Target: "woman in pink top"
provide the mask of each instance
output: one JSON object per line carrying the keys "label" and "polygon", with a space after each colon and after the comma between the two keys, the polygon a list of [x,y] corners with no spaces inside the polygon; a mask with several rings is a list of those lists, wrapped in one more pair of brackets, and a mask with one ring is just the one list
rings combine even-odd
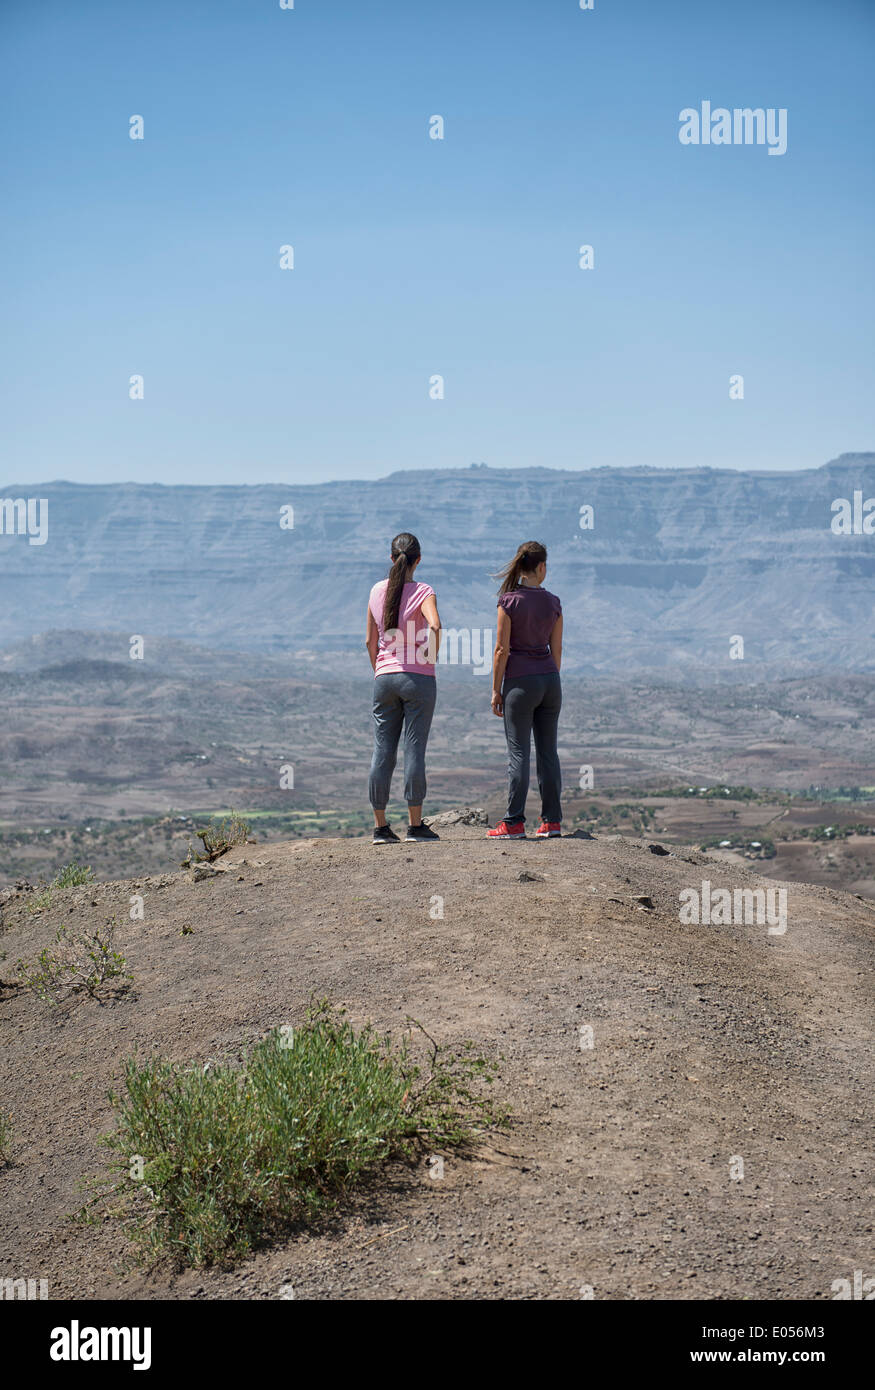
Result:
{"label": "woman in pink top", "polygon": [[422,555],[418,539],[410,533],[400,533],[391,541],[391,568],[388,578],[372,586],[367,611],[366,644],[375,676],[373,710],[375,743],[369,781],[369,797],[375,820],[373,844],[382,845],[399,841],[386,820],[386,811],[402,728],[404,735],[405,797],[410,818],[405,841],[418,844],[440,838],[422,823],[422,806],[426,794],[425,751],[436,699],[435,663],[440,641],[440,621],[433,589],[413,577]]}

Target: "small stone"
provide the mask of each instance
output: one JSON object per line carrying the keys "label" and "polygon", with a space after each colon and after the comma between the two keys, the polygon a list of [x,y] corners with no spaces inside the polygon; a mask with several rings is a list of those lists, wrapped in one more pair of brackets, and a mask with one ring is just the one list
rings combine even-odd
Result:
{"label": "small stone", "polygon": [[195,883],[217,877],[218,873],[214,866],[206,862],[193,862],[189,867],[189,878],[191,882]]}

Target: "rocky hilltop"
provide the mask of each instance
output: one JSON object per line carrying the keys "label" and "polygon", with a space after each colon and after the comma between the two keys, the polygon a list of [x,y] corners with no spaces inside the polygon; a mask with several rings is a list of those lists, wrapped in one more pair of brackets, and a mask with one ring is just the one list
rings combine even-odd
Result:
{"label": "rocky hilltop", "polygon": [[[598,837],[501,846],[485,841],[483,826],[442,826],[440,843],[408,853],[343,839],[237,846],[204,882],[178,872],[59,890],[47,907],[30,892],[0,893],[0,1011],[4,1032],[0,1086],[14,1134],[1,1184],[0,1267],[47,1278],[50,1298],[195,1299],[581,1299],[614,1299],[831,1300],[838,1282],[871,1270],[871,1155],[866,1151],[875,1082],[872,1043],[873,906],[849,894],[793,883],[781,885],[688,848]],[[510,1126],[464,1157],[449,1153],[439,1175],[424,1161],[387,1170],[327,1220],[274,1243],[234,1270],[132,1270],[126,1224],[100,1204],[87,1225],[68,1220],[82,1202],[80,1182],[106,1171],[107,1156],[98,1141],[115,1123],[106,1091],[118,1087],[125,1057],[152,1052],[201,1067],[234,1060],[270,1028],[298,1024],[313,993],[346,1006],[352,1021],[401,1038],[412,1015],[442,1044],[458,1048],[467,1040],[500,1065],[495,1097],[513,1111]],[[49,1006],[16,986],[15,963],[51,946],[58,926],[89,932],[111,920],[133,981],[129,994]],[[679,907],[708,883],[710,892],[786,890],[786,931],[745,919],[696,923]],[[134,894],[143,914],[130,920]]]}
{"label": "rocky hilltop", "polygon": [[424,543],[422,574],[438,588],[445,627],[472,629],[475,655],[494,624],[494,572],[523,538],[538,537],[551,549],[550,585],[564,598],[568,668],[591,673],[646,669],[732,676],[741,664],[730,659],[730,637],[743,636],[745,661],[774,676],[813,665],[868,672],[875,664],[872,582],[875,577],[875,535],[833,533],[833,502],[875,496],[875,453],[846,454],[816,470],[761,472],[635,468],[582,471],[469,469],[399,472],[379,481],[250,486],[79,485],[67,482],[0,486],[0,498],[39,497],[48,499],[48,538],[33,546],[24,534],[0,534],[0,647],[51,629],[72,628],[158,635],[240,650],[344,653],[359,648],[368,586],[384,574],[389,538],[400,529],[414,530]]}

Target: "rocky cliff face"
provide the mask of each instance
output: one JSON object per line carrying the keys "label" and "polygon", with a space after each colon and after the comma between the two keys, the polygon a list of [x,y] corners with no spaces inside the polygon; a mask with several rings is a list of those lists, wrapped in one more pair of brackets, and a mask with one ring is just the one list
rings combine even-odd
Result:
{"label": "rocky cliff face", "polygon": [[[48,498],[46,543],[34,545],[8,507],[0,540],[0,647],[50,629],[76,628],[170,637],[241,650],[345,653],[361,645],[368,588],[386,572],[389,539],[400,529],[414,530],[424,546],[421,574],[437,588],[444,626],[489,634],[494,627],[496,587],[490,577],[523,539],[542,539],[551,552],[548,585],[564,600],[567,666],[578,671],[618,672],[651,668],[708,678],[743,676],[755,663],[760,679],[812,666],[875,670],[875,537],[854,529],[854,492],[875,498],[875,453],[844,455],[816,470],[767,473],[637,468],[584,471],[466,469],[399,473],[377,482],[315,483],[309,486],[173,487],[131,484],[94,486],[55,482],[35,487],[1,486],[0,498]],[[850,534],[834,533],[832,504],[841,497],[851,504]],[[744,638],[744,661],[730,658],[730,638]]]}

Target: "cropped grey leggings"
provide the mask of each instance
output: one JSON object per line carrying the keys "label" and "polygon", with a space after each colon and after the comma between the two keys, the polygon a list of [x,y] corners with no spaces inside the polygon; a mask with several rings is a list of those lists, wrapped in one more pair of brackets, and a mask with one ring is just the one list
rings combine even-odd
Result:
{"label": "cropped grey leggings", "polygon": [[404,796],[408,805],[422,805],[426,794],[425,751],[436,700],[436,681],[434,676],[421,673],[388,673],[375,677],[373,698],[374,748],[369,781],[369,800],[375,810],[385,810],[389,799],[391,781],[396,762],[398,746],[403,727],[404,737]]}
{"label": "cropped grey leggings", "polygon": [[558,721],[562,700],[560,673],[555,672],[505,678],[502,691],[505,729],[509,757],[508,772],[509,784],[508,807],[505,819],[508,825],[524,821],[526,801],[529,786],[531,738],[534,733],[538,784],[541,797],[541,813],[544,820],[553,823],[561,822],[561,772],[557,746]]}

